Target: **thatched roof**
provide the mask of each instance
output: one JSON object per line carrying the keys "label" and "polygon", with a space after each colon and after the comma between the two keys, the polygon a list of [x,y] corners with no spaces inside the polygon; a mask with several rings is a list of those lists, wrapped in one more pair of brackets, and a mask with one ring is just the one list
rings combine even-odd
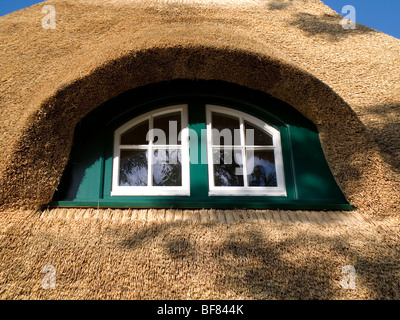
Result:
{"label": "thatched roof", "polygon": [[189,79],[216,79],[235,83],[266,92],[290,104],[318,125],[324,151],[334,176],[352,205],[366,212],[388,214],[398,211],[399,200],[400,114],[400,40],[360,25],[354,30],[344,30],[340,23],[342,18],[318,0],[228,1],[115,1],[85,0],[80,1],[54,0],[45,2],[56,7],[56,29],[42,29],[42,3],[0,18],[0,66],[0,205],[3,209],[24,207],[37,208],[50,201],[68,160],[75,124],[91,110],[111,98],[129,89],[151,83],[180,78]]}
{"label": "thatched roof", "polygon": [[[0,18],[0,212],[1,250],[0,299],[306,299],[399,299],[399,226],[400,92],[400,40],[359,25],[356,30],[342,30],[341,17],[317,0],[213,0],[173,1],[83,0],[77,1],[55,0],[44,3],[56,6],[57,29],[44,30],[41,25],[43,3]],[[146,84],[177,79],[213,79],[231,82],[266,92],[290,104],[316,123],[328,162],[338,183],[352,204],[359,209],[355,212],[303,212],[271,210],[216,210],[54,209],[41,212],[35,210],[51,200],[69,157],[75,124],[92,109],[125,91]],[[357,273],[357,290],[346,290],[341,287],[344,265],[354,265]],[[56,290],[45,290],[40,286],[44,276],[41,272],[45,265],[53,266],[56,273]],[[22,207],[34,208],[32,212],[18,210]]]}
{"label": "thatched roof", "polygon": [[[336,218],[323,225],[307,213],[269,211],[263,212],[252,210],[231,214],[242,219],[223,223],[210,219],[212,215],[223,216],[224,212],[217,210],[200,211],[196,210],[136,210],[54,209],[39,215],[35,213],[4,213],[0,216],[1,248],[0,299],[240,299],[400,299],[398,265],[400,260],[398,224],[400,220],[392,219],[378,223],[366,222],[340,224]],[[346,274],[341,272],[347,264],[356,268],[356,290],[344,289],[341,284]],[[43,289],[42,282],[46,275],[41,272],[45,266],[52,266],[55,273],[55,289]],[[275,214],[289,216],[293,222],[275,221]],[[186,217],[197,215],[202,217],[198,222],[184,221]],[[312,220],[308,223],[301,223],[301,218]],[[326,216],[333,218],[329,211]],[[203,222],[204,216],[208,222]],[[319,213],[320,218],[325,214]]]}

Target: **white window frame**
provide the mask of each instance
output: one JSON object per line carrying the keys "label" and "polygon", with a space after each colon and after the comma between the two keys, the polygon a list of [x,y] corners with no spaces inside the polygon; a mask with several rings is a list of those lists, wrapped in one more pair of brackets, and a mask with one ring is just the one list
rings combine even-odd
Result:
{"label": "white window frame", "polygon": [[[206,107],[206,119],[207,141],[208,167],[209,196],[287,196],[285,181],[283,159],[282,153],[280,132],[276,129],[257,118],[240,111],[220,106],[207,104]],[[240,122],[240,135],[241,145],[234,149],[241,149],[242,153],[243,164],[247,163],[246,154],[245,149],[249,147],[256,150],[274,150],[276,173],[277,187],[262,187],[248,186],[247,168],[243,165],[243,174],[244,186],[237,187],[221,186],[215,186],[214,180],[213,147],[219,147],[212,144],[212,112],[215,112],[236,117]],[[247,121],[264,130],[273,137],[273,146],[264,146],[260,147],[256,146],[245,146],[244,121]]]}
{"label": "white window frame", "polygon": [[[114,135],[113,167],[112,174],[112,185],[111,196],[190,196],[190,170],[189,147],[188,114],[188,107],[186,103],[182,105],[175,105],[155,110],[135,118],[122,125],[122,126],[115,130]],[[120,145],[120,139],[121,135],[131,128],[140,123],[147,120],[149,121],[149,129],[152,130],[153,120],[155,117],[175,112],[181,112],[181,122],[182,130],[180,136],[181,144],[173,145],[168,145],[168,149],[181,149],[182,181],[182,186],[152,186],[152,165],[148,166],[148,186],[119,186],[120,155],[121,149],[125,150],[134,149],[144,149],[149,150],[148,156],[149,158],[148,163],[152,164],[152,154],[154,149],[161,149],[151,140],[147,146],[143,145],[136,146],[132,145]],[[179,127],[178,132],[179,135]]]}

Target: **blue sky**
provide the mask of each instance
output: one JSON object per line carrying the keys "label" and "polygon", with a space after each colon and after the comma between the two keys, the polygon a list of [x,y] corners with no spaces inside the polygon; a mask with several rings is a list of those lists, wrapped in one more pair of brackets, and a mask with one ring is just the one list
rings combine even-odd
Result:
{"label": "blue sky", "polygon": [[[356,9],[356,18],[357,22],[386,33],[396,37],[400,39],[400,25],[399,21],[400,15],[400,0],[321,0],[326,4],[339,13],[341,13],[343,6],[348,5],[353,5]],[[0,17],[16,10],[31,6],[36,3],[43,2],[36,0],[0,0]]]}
{"label": "blue sky", "polygon": [[346,5],[353,5],[356,10],[356,22],[366,25],[374,29],[384,32],[400,39],[400,0],[322,0],[325,4],[329,6],[337,12],[341,14],[342,8]]}

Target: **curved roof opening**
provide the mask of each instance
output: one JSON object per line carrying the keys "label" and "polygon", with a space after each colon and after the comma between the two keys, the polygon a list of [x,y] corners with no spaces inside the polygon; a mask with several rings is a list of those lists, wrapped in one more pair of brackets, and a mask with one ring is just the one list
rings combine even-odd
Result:
{"label": "curved roof opening", "polygon": [[[267,93],[291,105],[317,126],[326,158],[336,180],[351,204],[366,211],[379,212],[393,211],[398,201],[398,175],[396,142],[400,138],[389,125],[394,117],[385,117],[391,112],[398,116],[396,109],[400,104],[397,76],[399,67],[392,63],[399,54],[400,42],[395,39],[361,26],[354,32],[342,33],[335,24],[341,18],[317,0],[284,2],[271,6],[220,7],[214,4],[203,4],[202,10],[197,10],[196,4],[166,5],[149,1],[125,2],[82,1],[79,5],[60,0],[50,2],[55,5],[59,19],[55,30],[44,30],[37,21],[37,12],[41,4],[1,18],[6,53],[2,58],[5,68],[2,74],[1,108],[0,175],[0,204],[1,208],[40,207],[50,201],[69,158],[75,125],[87,114],[103,103],[128,90],[149,84],[176,79],[220,80]],[[18,39],[6,34],[11,26],[19,33]],[[83,9],[92,14],[85,19],[81,19]],[[99,24],[95,21],[100,15],[106,22]]]}
{"label": "curved roof opening", "polygon": [[108,101],[92,111],[79,122],[76,128],[70,158],[51,206],[82,207],[222,208],[240,208],[319,209],[346,210],[351,209],[331,174],[322,150],[316,126],[292,107],[279,100],[259,91],[221,81],[205,80],[184,80],[180,79],[136,88]]}

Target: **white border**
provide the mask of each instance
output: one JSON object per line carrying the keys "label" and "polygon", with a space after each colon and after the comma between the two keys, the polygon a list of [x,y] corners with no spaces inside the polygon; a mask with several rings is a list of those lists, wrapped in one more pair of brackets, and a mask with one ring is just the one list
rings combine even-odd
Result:
{"label": "white border", "polygon": [[[114,135],[113,163],[112,178],[112,185],[111,196],[159,196],[175,196],[190,195],[190,169],[189,148],[188,117],[187,104],[179,105],[170,106],[152,111],[131,120],[115,130]],[[144,146],[120,146],[120,136],[129,129],[139,123],[149,119],[150,128],[153,122],[152,118],[165,114],[173,113],[175,112],[181,112],[181,124],[182,128],[181,135],[181,145],[168,146],[181,150],[182,178],[182,186],[177,187],[173,186],[169,187],[170,186],[119,186],[119,167],[120,149],[129,149],[129,147],[136,149],[153,149],[152,142],[146,147]],[[148,171],[149,176],[148,181],[152,182],[151,175],[152,166],[149,166]],[[152,152],[150,152],[149,156],[151,159]],[[150,158],[148,163],[152,163]]]}
{"label": "white border", "polygon": [[[262,121],[252,116],[242,112],[228,108],[214,105],[208,105],[207,103],[206,108],[207,145],[208,163],[209,189],[209,196],[287,196],[284,173],[283,161],[280,132],[276,129]],[[211,114],[212,112],[216,112],[233,116],[239,118],[240,126],[241,146],[244,162],[243,160],[244,165],[246,162],[245,144],[244,137],[244,120],[250,122],[256,126],[263,129],[273,137],[273,147],[263,147],[262,150],[273,150],[274,152],[277,180],[277,187],[248,187],[248,181],[245,164],[243,168],[244,187],[216,187],[214,184],[214,168],[213,164]]]}

